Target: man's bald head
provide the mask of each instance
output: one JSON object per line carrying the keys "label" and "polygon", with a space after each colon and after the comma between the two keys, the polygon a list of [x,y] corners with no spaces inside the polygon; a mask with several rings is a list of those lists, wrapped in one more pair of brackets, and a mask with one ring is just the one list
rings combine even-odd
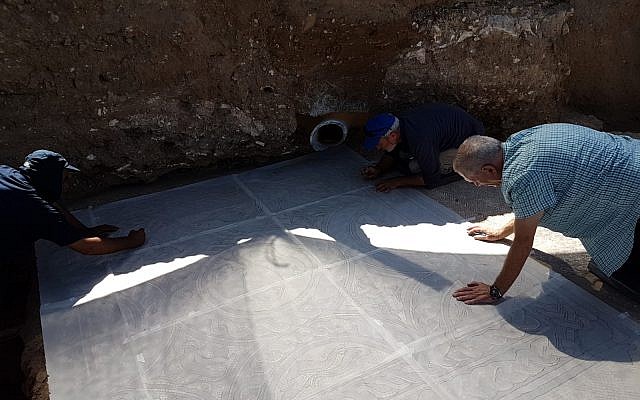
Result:
{"label": "man's bald head", "polygon": [[468,138],[460,145],[453,163],[453,169],[459,174],[465,177],[479,172],[484,165],[492,165],[501,170],[503,162],[502,158],[503,154],[502,146],[502,142],[494,138],[487,136],[476,135]]}

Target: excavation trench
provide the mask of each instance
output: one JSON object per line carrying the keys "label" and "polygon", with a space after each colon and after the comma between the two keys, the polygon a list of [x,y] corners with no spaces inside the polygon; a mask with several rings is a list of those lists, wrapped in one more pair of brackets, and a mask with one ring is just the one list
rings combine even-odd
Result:
{"label": "excavation trench", "polygon": [[[114,6],[66,2],[50,3],[10,1],[0,9],[3,62],[0,66],[0,163],[17,167],[35,149],[46,148],[61,152],[83,171],[70,179],[67,199],[87,198],[128,184],[161,180],[171,171],[212,169],[220,175],[233,168],[250,168],[256,165],[345,144],[357,149],[362,140],[362,127],[372,113],[400,111],[425,102],[440,101],[459,104],[483,121],[488,133],[503,138],[520,129],[546,122],[574,122],[605,130],[640,131],[640,24],[640,2],[624,1],[571,0],[567,1],[404,1],[375,0],[362,7],[352,2],[331,2],[331,8],[319,2],[245,2],[241,8],[225,0],[222,7],[210,7],[198,2],[160,2],[149,4],[125,0]],[[0,350],[7,367],[0,384],[21,391],[23,385],[31,399],[46,400],[46,372],[37,330],[15,325],[0,331]],[[26,351],[20,361],[1,346]],[[26,307],[29,318],[39,318],[37,307]],[[458,198],[453,194],[444,200],[455,210]],[[25,367],[22,379],[18,363]]]}

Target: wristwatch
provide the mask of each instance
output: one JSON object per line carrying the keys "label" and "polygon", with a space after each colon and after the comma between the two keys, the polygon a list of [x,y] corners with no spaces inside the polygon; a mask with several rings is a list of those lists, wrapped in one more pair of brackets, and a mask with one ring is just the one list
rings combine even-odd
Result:
{"label": "wristwatch", "polygon": [[499,289],[495,284],[490,286],[490,290],[489,293],[492,299],[494,300],[498,300],[502,298],[504,296],[503,295],[500,289]]}

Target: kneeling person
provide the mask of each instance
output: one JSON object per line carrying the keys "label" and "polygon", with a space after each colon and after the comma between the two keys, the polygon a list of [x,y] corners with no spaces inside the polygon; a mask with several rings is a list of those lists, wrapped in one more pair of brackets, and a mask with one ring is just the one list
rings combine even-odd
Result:
{"label": "kneeling person", "polygon": [[513,233],[514,239],[500,272],[492,284],[474,281],[454,292],[455,298],[468,304],[489,303],[498,300],[512,285],[520,273],[531,250],[538,224],[570,237],[579,238],[595,264],[594,272],[606,281],[640,300],[640,202],[640,140],[614,135],[580,126],[567,124],[545,124],[520,131],[510,136],[504,143],[486,136],[475,136],[468,139],[459,147],[453,169],[467,181],[479,186],[500,186],[505,201],[513,208],[514,218],[497,230],[481,225],[469,228],[468,233],[479,240],[492,241],[499,240]]}
{"label": "kneeling person", "polygon": [[460,178],[455,173],[441,174],[440,153],[450,149],[456,149],[467,137],[484,134],[484,128],[482,123],[457,106],[436,103],[422,106],[397,116],[388,113],[376,115],[366,123],[364,147],[368,150],[378,149],[386,152],[377,164],[362,168],[361,173],[366,179],[375,179],[396,168],[405,176],[382,180],[376,183],[376,191],[387,192],[399,187],[422,187],[433,188]]}

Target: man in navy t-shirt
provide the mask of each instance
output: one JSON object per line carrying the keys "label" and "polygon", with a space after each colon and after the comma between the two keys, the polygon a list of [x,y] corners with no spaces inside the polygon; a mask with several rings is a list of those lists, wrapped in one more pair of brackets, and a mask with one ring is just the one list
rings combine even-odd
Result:
{"label": "man in navy t-shirt", "polygon": [[405,176],[382,180],[376,183],[376,191],[387,192],[399,187],[422,187],[433,188],[450,182],[458,178],[454,172],[443,176],[440,170],[440,153],[450,149],[455,149],[469,136],[485,134],[483,124],[460,108],[446,104],[437,103],[421,106],[403,114],[394,115],[388,113],[376,115],[366,123],[364,148],[368,150],[378,149],[386,152],[377,164],[362,168],[361,173],[366,179],[375,179],[396,168]]}
{"label": "man in navy t-shirt", "polygon": [[26,252],[30,252],[37,239],[46,239],[62,246],[68,246],[74,250],[84,254],[106,254],[143,245],[145,238],[144,229],[132,230],[127,236],[114,238],[104,237],[104,234],[115,231],[117,227],[106,225],[88,228],[57,203],[61,196],[64,171],[79,171],[67,162],[60,154],[45,150],[38,150],[27,156],[23,165],[18,170],[5,165],[0,167],[0,219],[2,226],[0,233],[0,246],[3,258],[8,259],[15,258]]}
{"label": "man in navy t-shirt", "polygon": [[63,179],[65,171],[79,171],[59,154],[46,150],[38,150],[28,155],[23,165],[17,169],[4,165],[0,165],[0,302],[5,310],[23,306],[23,300],[17,300],[16,296],[24,296],[28,282],[35,269],[35,256],[34,245],[37,240],[44,239],[51,241],[61,246],[67,246],[83,254],[106,254],[140,246],[146,241],[144,229],[131,230],[127,236],[111,238],[104,236],[119,229],[111,225],[102,225],[94,227],[87,227],[57,203],[62,193]]}

